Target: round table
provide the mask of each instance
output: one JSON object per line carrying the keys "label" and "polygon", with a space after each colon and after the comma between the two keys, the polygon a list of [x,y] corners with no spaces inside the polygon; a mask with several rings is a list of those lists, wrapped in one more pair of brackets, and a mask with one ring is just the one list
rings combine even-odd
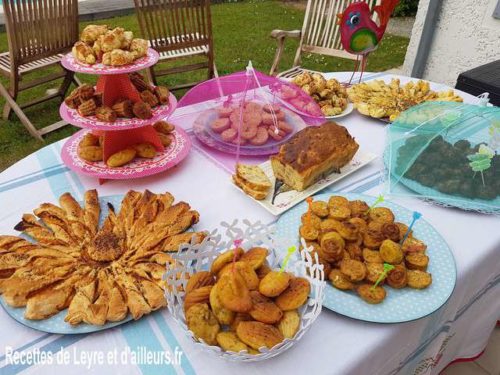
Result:
{"label": "round table", "polygon": [[[0,309],[0,373],[17,373],[24,370],[48,373],[54,370],[71,374],[88,372],[81,356],[104,352],[104,363],[91,367],[97,372],[111,371],[126,374],[187,373],[240,374],[379,374],[414,373],[419,367],[419,374],[436,374],[456,358],[473,357],[482,351],[499,316],[500,306],[500,264],[499,260],[500,244],[499,218],[432,205],[417,199],[406,198],[393,200],[412,210],[418,210],[441,234],[450,246],[456,259],[458,275],[455,291],[446,305],[431,315],[413,322],[388,325],[360,322],[343,317],[325,309],[311,329],[300,342],[282,355],[264,362],[242,364],[227,362],[201,351],[193,345],[164,309],[138,321],[96,334],[64,336],[41,333],[20,325]],[[201,213],[197,228],[214,229],[222,221],[243,218],[271,223],[277,219],[231,185],[228,161],[221,160],[195,142],[192,153],[176,168],[158,175],[130,181],[108,181],[100,187],[95,179],[75,174],[62,164],[59,153],[64,140],[44,148],[20,161],[0,174],[0,234],[15,234],[13,228],[23,213],[28,212],[43,202],[57,202],[58,196],[67,191],[80,200],[85,190],[96,188],[101,196],[122,194],[131,189],[158,192],[169,191],[179,200],[184,200]],[[385,125],[378,121],[353,113],[336,121],[346,127],[363,149],[381,155],[384,147]],[[332,187],[329,192],[354,192],[376,195],[382,191],[382,163],[380,158]],[[112,359],[115,348],[120,362],[120,355],[127,357],[127,350],[157,352],[183,353],[180,362],[155,366],[147,363],[114,365]],[[36,350],[56,352],[62,348],[69,360],[68,364],[61,365],[33,363],[13,363],[12,349],[25,354]],[[197,111],[191,107],[182,107],[173,114],[172,121],[192,134],[191,125]],[[383,73],[365,73],[364,80],[375,78],[389,80],[394,75]],[[348,80],[350,72],[326,74],[342,81]],[[477,99],[462,92],[466,102],[476,103]],[[432,85],[433,89],[446,89],[441,85]],[[403,83],[410,78],[399,77]]]}

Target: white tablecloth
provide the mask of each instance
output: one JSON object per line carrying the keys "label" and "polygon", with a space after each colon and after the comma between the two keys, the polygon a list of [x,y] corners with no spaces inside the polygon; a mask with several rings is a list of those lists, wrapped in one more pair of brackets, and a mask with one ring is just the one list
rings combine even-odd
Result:
{"label": "white tablecloth", "polygon": [[[397,374],[436,374],[454,359],[474,356],[482,351],[499,316],[500,306],[500,218],[431,205],[416,199],[396,199],[399,203],[412,210],[418,210],[440,232],[451,248],[456,259],[458,278],[455,290],[447,304],[431,315],[414,322],[383,325],[351,320],[324,309],[316,323],[300,342],[281,356],[259,363],[238,364],[224,361],[195,347],[176,324],[165,309],[135,322],[95,334],[62,336],[35,331],[16,322],[0,308],[0,373],[56,373],[73,374],[89,373],[151,374],[177,373],[196,374]],[[101,186],[95,179],[77,175],[66,168],[60,159],[61,141],[34,153],[0,174],[0,234],[10,234],[24,212],[29,212],[41,202],[56,202],[59,195],[67,191],[80,199],[86,189],[97,188],[101,196],[122,194],[130,189],[172,192],[177,199],[189,202],[202,216],[197,228],[213,229],[223,220],[242,218],[271,222],[276,219],[254,202],[231,186],[228,172],[220,168],[201,151],[194,149],[183,163],[171,171],[144,179],[125,181],[110,181]],[[364,149],[381,155],[384,145],[385,126],[379,122],[353,113],[337,122],[346,126]],[[331,191],[364,193],[374,195],[382,191],[381,163],[380,159],[332,187]],[[125,349],[137,350],[141,348],[149,353],[165,351],[183,353],[180,364],[170,365],[133,364]],[[68,364],[13,363],[11,350],[27,359],[26,354],[44,352],[61,352],[59,362],[66,360]],[[83,360],[84,355],[100,355],[104,355],[103,363],[89,366]],[[116,350],[118,363],[123,355],[130,359],[127,364],[115,364],[112,353]],[[178,117],[178,122],[188,130],[191,125]],[[383,77],[383,73],[367,74],[366,78]],[[336,73],[337,78],[347,80],[348,74]],[[181,116],[183,109],[179,109],[175,116]],[[469,102],[475,99],[464,94]]]}

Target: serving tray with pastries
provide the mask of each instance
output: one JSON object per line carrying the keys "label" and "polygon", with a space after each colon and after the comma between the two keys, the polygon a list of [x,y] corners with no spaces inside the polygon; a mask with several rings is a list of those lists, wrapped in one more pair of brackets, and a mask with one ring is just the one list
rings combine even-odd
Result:
{"label": "serving tray with pastries", "polygon": [[199,221],[199,214],[185,202],[176,202],[170,193],[156,194],[147,190],[142,193],[131,190],[123,196],[99,197],[96,190],[89,190],[84,195],[83,202],[79,202],[67,192],[59,198],[59,205],[44,202],[31,213],[24,214],[15,229],[21,232],[21,236],[0,235],[0,302],[10,316],[26,326],[45,332],[61,334],[76,334],[100,331],[132,320],[136,320],[166,306],[162,276],[167,263],[173,260],[170,254],[176,251],[181,243],[202,241],[206,232],[191,231],[191,227]]}
{"label": "serving tray with pastries", "polygon": [[325,277],[329,282],[325,289],[324,306],[332,311],[355,319],[380,323],[399,323],[418,319],[429,315],[445,304],[453,291],[456,281],[456,269],[454,257],[446,242],[432,226],[421,217],[415,222],[415,213],[390,201],[379,202],[376,197],[357,194],[343,194],[339,196],[324,193],[314,196],[310,206],[304,202],[282,215],[277,222],[277,231],[280,237],[296,238],[297,247],[301,238],[305,239],[307,246],[313,246],[320,262],[324,265]]}

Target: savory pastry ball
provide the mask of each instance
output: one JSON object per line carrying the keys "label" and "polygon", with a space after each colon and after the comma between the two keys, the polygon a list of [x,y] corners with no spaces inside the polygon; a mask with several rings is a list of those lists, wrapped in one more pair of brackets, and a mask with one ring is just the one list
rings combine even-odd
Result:
{"label": "savory pastry ball", "polygon": [[98,146],[84,146],[82,147],[78,147],[77,153],[80,158],[87,161],[92,162],[102,161],[103,159],[103,154],[102,147]]}
{"label": "savory pastry ball", "polygon": [[[365,263],[366,269],[367,269],[366,280],[371,283],[375,283],[383,272],[384,272],[384,268],[383,264],[379,263]],[[382,284],[385,279],[385,278],[379,283]]]}
{"label": "savory pastry ball", "polygon": [[144,39],[139,38],[135,38],[131,41],[129,49],[131,53],[133,53],[135,59],[142,57],[147,55],[148,47],[148,41]]}
{"label": "savory pastry ball", "polygon": [[391,264],[400,264],[403,260],[403,252],[400,245],[393,241],[387,239],[383,241],[380,247],[380,255],[385,262]]}
{"label": "savory pastry ball", "polygon": [[72,54],[74,58],[81,62],[88,64],[94,64],[96,61],[96,57],[92,48],[85,43],[81,41],[77,41],[72,48]]}
{"label": "savory pastry ball", "polygon": [[368,229],[363,235],[363,243],[365,247],[372,249],[376,249],[380,247],[381,245],[383,240],[385,239],[381,232],[372,229]]}
{"label": "savory pastry ball", "polygon": [[354,282],[358,282],[363,280],[366,276],[367,270],[365,264],[359,261],[350,259],[343,259],[340,263],[340,270],[350,281]]}
{"label": "savory pastry ball", "polygon": [[350,206],[343,206],[337,205],[339,206],[333,206],[333,207],[329,205],[329,217],[333,219],[341,221],[344,220],[348,219],[351,215],[351,211],[349,207]]}
{"label": "savory pastry ball", "polygon": [[250,296],[250,292],[240,272],[234,272],[227,272],[221,277],[217,285],[218,290],[217,295],[225,308],[235,312],[249,312],[252,307],[252,301]]}
{"label": "savory pastry ball", "polygon": [[358,228],[359,233],[361,234],[365,233],[368,228],[368,224],[367,223],[363,218],[359,217],[353,217],[349,219],[348,222],[354,225]]}
{"label": "savory pastry ball", "polygon": [[397,224],[384,222],[380,227],[380,231],[385,238],[391,240],[395,242],[399,242],[401,238],[399,227],[396,225]]}
{"label": "savory pastry ball", "polygon": [[365,247],[362,251],[362,255],[365,262],[383,264],[384,262],[379,252],[379,251],[366,248]]}
{"label": "savory pastry ball", "polygon": [[407,271],[404,265],[396,265],[395,268],[388,272],[388,274],[386,280],[387,284],[391,287],[397,289],[405,288],[407,286],[408,282]]}
{"label": "savory pastry ball", "polygon": [[275,300],[276,305],[282,310],[285,311],[293,310],[297,309],[301,306],[306,303],[308,297],[311,289],[309,281],[307,279],[300,277],[296,277],[292,279],[291,278],[288,288],[278,296]]}
{"label": "savory pastry ball", "polygon": [[212,311],[216,317],[220,324],[227,325],[231,325],[235,318],[236,313],[224,307],[218,295],[218,284],[214,284],[210,292],[209,300]]}
{"label": "savory pastry ball", "polygon": [[301,220],[302,224],[308,224],[315,228],[316,229],[321,230],[321,222],[322,224],[321,218],[320,218],[311,212],[305,212],[305,213],[301,215]]}
{"label": "savory pastry ball", "polygon": [[415,270],[426,271],[429,263],[429,257],[422,253],[417,253],[407,253],[405,257],[405,263],[407,268],[411,270]]}
{"label": "savory pastry ball", "polygon": [[163,134],[167,135],[174,131],[176,126],[164,120],[159,120],[153,124],[154,129],[158,132]]}
{"label": "savory pastry ball", "polygon": [[154,146],[152,144],[148,143],[140,143],[132,146],[136,151],[138,157],[147,158],[151,159],[155,157],[156,155],[156,150]]}
{"label": "savory pastry ball", "polygon": [[339,269],[333,269],[329,274],[328,276],[334,287],[341,290],[352,290],[355,288],[355,284],[351,282],[349,278],[342,273]]}
{"label": "savory pastry ball", "polygon": [[[212,263],[210,270],[210,272],[214,275],[218,274],[220,270],[233,261],[233,257],[237,261],[242,256],[244,252],[242,248],[235,248],[237,249],[232,249],[224,252],[219,255]],[[236,251],[236,256],[235,254]]]}
{"label": "savory pastry ball", "polygon": [[220,330],[220,326],[216,318],[206,303],[201,304],[195,304],[188,309],[186,313],[186,320],[188,328],[195,336],[197,338],[202,340],[209,345],[216,345],[217,343],[216,337]]}
{"label": "savory pastry ball", "polygon": [[313,226],[308,223],[301,226],[299,230],[300,235],[306,240],[312,241],[317,239],[319,234],[319,230]]}
{"label": "savory pastry ball", "polygon": [[409,237],[403,242],[402,247],[403,253],[423,252],[427,249],[427,245],[423,242],[413,237]]}
{"label": "savory pastry ball", "polygon": [[89,132],[84,135],[79,143],[79,147],[94,146],[99,146],[99,137]]}
{"label": "savory pastry ball", "polygon": [[368,204],[364,201],[360,200],[354,200],[349,202],[349,207],[351,210],[351,215],[352,217],[356,217],[363,218],[364,219],[368,217],[368,212],[369,208]]}
{"label": "savory pastry ball", "polygon": [[133,104],[133,112],[136,117],[140,119],[149,119],[153,116],[151,108],[151,106],[145,102],[139,101]]}
{"label": "savory pastry ball", "polygon": [[107,159],[106,163],[108,166],[113,168],[122,166],[128,163],[134,159],[137,153],[135,149],[130,147],[125,149],[124,149],[112,155]]}
{"label": "savory pastry ball", "polygon": [[385,207],[373,207],[369,212],[369,218],[374,221],[379,221],[383,222],[390,223],[394,222],[394,215],[390,209]]}
{"label": "savory pastry ball", "polygon": [[311,203],[311,209],[313,213],[319,217],[325,217],[329,215],[329,210],[328,205],[326,202],[322,201],[315,201]]}
{"label": "savory pastry ball", "polygon": [[192,290],[186,294],[184,301],[184,311],[187,312],[191,306],[202,303],[203,304],[209,304],[209,298],[212,287],[212,285],[208,285]]}
{"label": "savory pastry ball", "polygon": [[348,253],[350,258],[356,260],[362,261],[363,259],[363,255],[361,247],[356,243],[354,242],[347,242],[345,247],[345,251]]}
{"label": "savory pastry ball", "polygon": [[244,253],[238,261],[249,263],[255,270],[261,267],[266,261],[267,255],[268,257],[269,252],[266,248],[258,247],[253,247]]}
{"label": "savory pastry ball", "polygon": [[216,282],[213,276],[210,272],[206,271],[201,271],[194,274],[189,278],[185,289],[187,295],[190,291],[191,291],[205,286],[212,285]]}
{"label": "savory pastry ball", "polygon": [[415,270],[409,270],[407,271],[408,281],[408,286],[415,289],[423,289],[428,287],[432,282],[432,278],[431,274],[423,271]]}
{"label": "savory pastry ball", "polygon": [[262,347],[272,348],[284,340],[283,334],[275,327],[271,325],[255,321],[241,321],[236,328],[236,333],[239,339],[254,349],[258,349]]}
{"label": "savory pastry ball", "polygon": [[270,324],[274,324],[280,321],[283,315],[282,310],[270,299],[264,296],[257,291],[250,292],[252,300],[253,305],[251,310],[248,312],[252,318],[263,323]]}
{"label": "savory pastry ball", "polygon": [[320,229],[321,233],[325,233],[335,231],[337,231],[341,224],[338,220],[332,219],[325,219],[327,220],[323,220],[320,225]]}
{"label": "savory pastry ball", "polygon": [[288,311],[284,311],[282,319],[278,323],[277,327],[284,337],[285,338],[292,339],[298,331],[300,327],[300,316],[297,310],[292,310]]}
{"label": "savory pastry ball", "polygon": [[337,231],[341,236],[343,238],[348,241],[355,241],[358,239],[359,231],[357,226],[351,223],[347,222],[340,222],[340,224],[337,230]]}
{"label": "savory pastry ball", "polygon": [[372,304],[379,304],[384,300],[386,296],[386,292],[384,288],[380,286],[374,287],[370,284],[363,284],[358,287],[357,290],[358,295],[366,302]]}
{"label": "savory pastry ball", "polygon": [[340,196],[331,196],[329,199],[328,204],[329,208],[331,208],[341,206],[349,207],[349,201],[347,198]]}
{"label": "savory pastry ball", "polygon": [[291,280],[291,275],[285,272],[271,271],[260,281],[259,288],[260,293],[267,297],[275,297],[279,295],[288,288]]}
{"label": "savory pastry ball", "polygon": [[219,332],[216,337],[217,343],[224,351],[234,352],[237,353],[243,351],[248,351],[248,346],[239,339],[237,335],[233,332]]}
{"label": "savory pastry ball", "polygon": [[101,121],[108,122],[112,122],[116,121],[117,117],[116,113],[109,107],[105,106],[101,106],[96,108],[95,113],[96,118]]}
{"label": "savory pastry ball", "polygon": [[319,251],[319,255],[328,262],[332,263],[341,260],[343,256],[343,251],[345,247],[345,242],[343,238],[339,234],[335,232],[328,232],[323,235],[321,239]]}

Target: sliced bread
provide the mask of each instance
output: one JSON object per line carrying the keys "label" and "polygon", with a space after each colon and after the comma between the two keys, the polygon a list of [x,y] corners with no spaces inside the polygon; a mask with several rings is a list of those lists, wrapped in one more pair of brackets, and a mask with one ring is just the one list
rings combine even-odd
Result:
{"label": "sliced bread", "polygon": [[270,180],[259,166],[251,165],[237,164],[236,169],[236,174],[240,179],[244,181],[245,185],[251,189],[257,191],[267,192],[271,189],[272,185]]}
{"label": "sliced bread", "polygon": [[233,182],[239,187],[248,195],[252,197],[257,200],[261,200],[265,199],[268,194],[268,191],[261,191],[255,190],[248,186],[239,176],[233,174],[232,179],[233,177]]}

